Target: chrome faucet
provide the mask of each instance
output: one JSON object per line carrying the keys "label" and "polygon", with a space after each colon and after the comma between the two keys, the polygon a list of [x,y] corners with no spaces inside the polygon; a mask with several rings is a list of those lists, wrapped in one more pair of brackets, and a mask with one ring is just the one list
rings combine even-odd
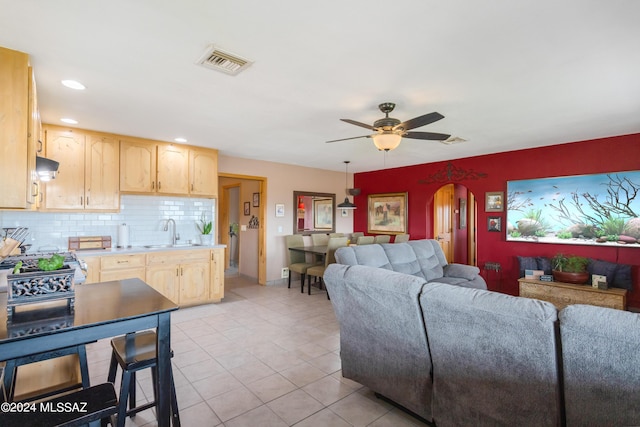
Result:
{"label": "chrome faucet", "polygon": [[178,233],[176,233],[176,225],[175,221],[171,218],[170,218],[166,220],[165,225],[163,231],[168,231],[169,225],[171,223],[173,224],[172,231],[171,240],[171,244],[174,245],[176,244],[176,241],[180,239],[180,237]]}

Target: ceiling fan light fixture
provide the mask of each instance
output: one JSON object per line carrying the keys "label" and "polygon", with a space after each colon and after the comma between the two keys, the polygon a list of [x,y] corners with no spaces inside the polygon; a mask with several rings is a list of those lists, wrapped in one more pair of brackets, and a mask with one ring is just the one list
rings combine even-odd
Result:
{"label": "ceiling fan light fixture", "polygon": [[372,137],[374,144],[378,150],[383,151],[389,151],[397,148],[401,141],[402,135],[393,131],[383,131],[379,133],[372,135]]}

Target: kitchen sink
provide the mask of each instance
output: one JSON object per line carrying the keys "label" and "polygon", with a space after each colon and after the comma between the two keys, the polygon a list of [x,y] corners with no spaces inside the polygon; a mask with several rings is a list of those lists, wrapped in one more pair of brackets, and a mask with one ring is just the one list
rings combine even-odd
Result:
{"label": "kitchen sink", "polygon": [[186,243],[182,244],[174,244],[176,245],[168,244],[163,244],[145,245],[142,247],[150,249],[173,248],[192,247],[203,246],[202,244],[196,243]]}

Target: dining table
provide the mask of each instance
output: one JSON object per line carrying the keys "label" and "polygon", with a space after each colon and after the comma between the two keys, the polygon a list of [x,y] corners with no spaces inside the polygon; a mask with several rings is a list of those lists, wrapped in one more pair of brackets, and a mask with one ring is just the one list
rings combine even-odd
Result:
{"label": "dining table", "polygon": [[125,279],[91,284],[82,284],[75,286],[75,305],[72,311],[66,304],[37,303],[20,306],[9,320],[7,316],[7,293],[0,293],[0,337],[0,361],[9,360],[117,336],[144,330],[155,329],[156,333],[157,363],[156,388],[157,392],[157,426],[168,427],[171,419],[170,397],[171,353],[170,343],[171,313],[179,307],[140,279]]}

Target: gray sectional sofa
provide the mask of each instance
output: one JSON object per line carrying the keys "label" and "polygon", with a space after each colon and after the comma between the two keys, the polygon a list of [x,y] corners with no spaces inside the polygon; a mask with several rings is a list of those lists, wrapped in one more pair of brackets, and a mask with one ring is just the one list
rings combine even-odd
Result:
{"label": "gray sectional sofa", "polygon": [[[414,261],[402,262],[398,256],[401,250],[412,260],[406,248],[397,250],[383,245],[369,245],[382,247],[377,249],[354,247],[339,249],[335,259],[352,264],[332,264],[327,268],[324,278],[340,327],[342,371],[344,376],[360,383],[438,426],[599,426],[640,425],[640,350],[640,315],[612,309],[578,305],[570,306],[560,312],[549,302],[506,295],[486,290],[469,274],[470,279],[449,283],[441,283],[450,267],[444,264],[440,278],[432,278],[433,271],[416,270]],[[412,248],[425,249],[433,241],[415,241]],[[380,263],[381,250],[387,255],[388,263]],[[420,255],[415,255],[419,265],[427,266]],[[374,254],[375,263],[364,254]]]}

